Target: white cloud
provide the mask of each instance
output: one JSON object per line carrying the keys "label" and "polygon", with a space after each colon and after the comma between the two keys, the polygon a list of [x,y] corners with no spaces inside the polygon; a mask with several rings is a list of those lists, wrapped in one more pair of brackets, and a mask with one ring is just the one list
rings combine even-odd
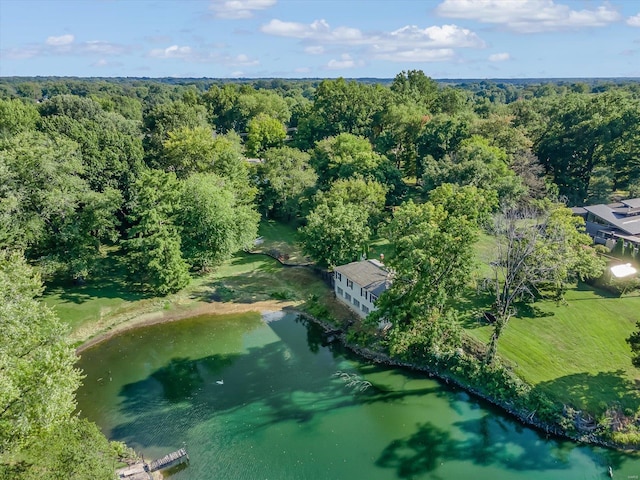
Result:
{"label": "white cloud", "polygon": [[606,3],[594,9],[572,10],[568,5],[558,4],[553,0],[444,0],[436,9],[437,13],[444,17],[474,20],[482,22],[503,25],[511,30],[522,33],[531,33],[591,27],[602,27],[621,19],[619,12]]}
{"label": "white cloud", "polygon": [[107,60],[103,59],[99,59],[99,60],[93,63],[92,62],[92,66],[100,67],[105,66],[109,65],[108,64]]}
{"label": "white cloud", "polygon": [[15,48],[0,50],[0,58],[19,59],[17,60],[32,58],[37,56],[41,54],[42,50],[39,46],[26,46],[28,47]]}
{"label": "white cloud", "polygon": [[388,39],[393,43],[400,43],[407,46],[417,45],[439,48],[445,47],[468,48],[475,48],[484,47],[484,43],[473,31],[453,25],[433,26],[423,29],[421,29],[414,25],[411,26],[407,26],[390,33]]}
{"label": "white cloud", "polygon": [[150,51],[148,55],[155,58],[181,58],[183,59],[193,57],[193,49],[189,46],[183,46],[173,45],[163,49],[154,49]]}
{"label": "white cloud", "polygon": [[352,57],[348,54],[342,54],[340,60],[331,59],[328,63],[326,68],[333,69],[343,69],[352,68],[356,66],[357,64]]}
{"label": "white cloud", "polygon": [[266,9],[276,4],[276,0],[212,0],[210,8],[218,18],[239,19],[249,18],[253,16],[254,11]]}
{"label": "white cloud", "polygon": [[66,46],[71,45],[74,41],[75,37],[71,34],[66,34],[59,36],[50,36],[46,39],[45,44],[49,46],[55,47]]}
{"label": "white cloud", "polygon": [[127,47],[120,45],[102,41],[87,41],[80,45],[78,49],[84,53],[96,53],[104,55],[118,55],[124,53],[127,49]]}
{"label": "white cloud", "polygon": [[[311,38],[321,40],[330,41],[334,35],[329,25],[324,19],[316,20],[310,24],[306,24],[295,22],[287,22],[276,19],[272,19],[268,24],[261,26],[261,32],[269,34],[279,36],[303,39],[309,39]],[[359,34],[359,31],[355,29],[346,29],[351,31],[351,35]],[[335,30],[344,31],[345,26]]]}
{"label": "white cloud", "polygon": [[[326,45],[333,45],[359,48],[361,55],[368,55],[374,58],[395,61],[439,61],[454,58],[456,48],[482,48],[486,46],[481,38],[471,30],[454,25],[431,26],[423,29],[413,25],[408,25],[394,31],[370,33],[346,26],[332,28],[323,18],[308,24],[289,22],[274,19],[261,27],[261,31],[266,34],[299,39],[306,44],[305,52],[309,54],[323,53]],[[328,68],[346,68],[348,60],[334,60],[329,63]]]}
{"label": "white cloud", "polygon": [[294,69],[295,73],[297,73],[306,74],[311,72],[311,68],[307,67],[299,67]]}
{"label": "white cloud", "polygon": [[323,54],[325,50],[323,46],[319,45],[315,45],[317,46],[311,46],[307,47],[304,49],[305,53],[312,55],[318,55]]}
{"label": "white cloud", "polygon": [[455,58],[455,51],[452,49],[427,49],[415,48],[389,53],[382,53],[374,55],[376,59],[395,62],[434,62],[452,60]]}
{"label": "white cloud", "polygon": [[115,56],[125,54],[132,50],[131,46],[123,45],[97,40],[81,42],[76,42],[74,35],[68,34],[67,35],[47,37],[44,43],[27,45],[22,47],[15,48],[2,51],[2,56],[14,59],[22,59],[48,55],[110,55]]}
{"label": "white cloud", "polygon": [[254,66],[259,64],[259,61],[255,59],[252,59],[245,54],[240,54],[233,57],[225,57],[225,63],[232,66]]}
{"label": "white cloud", "polygon": [[499,53],[493,54],[488,57],[489,62],[501,62],[506,61],[511,59],[510,54],[505,52],[506,53]]}
{"label": "white cloud", "polygon": [[637,15],[630,17],[626,20],[626,23],[631,26],[634,27],[640,27],[640,13],[637,14]]}

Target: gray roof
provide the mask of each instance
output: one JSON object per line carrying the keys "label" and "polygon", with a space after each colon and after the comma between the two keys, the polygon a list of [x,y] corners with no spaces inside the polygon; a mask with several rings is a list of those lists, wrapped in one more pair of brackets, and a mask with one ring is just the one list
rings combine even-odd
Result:
{"label": "gray roof", "polygon": [[350,280],[364,288],[371,293],[378,296],[387,289],[389,285],[388,278],[388,272],[381,262],[372,259],[354,262],[333,268],[335,271],[344,275]]}
{"label": "gray roof", "polygon": [[589,212],[595,215],[621,231],[631,235],[640,235],[640,198],[624,200],[621,204],[617,204],[605,205],[603,204],[583,207]]}

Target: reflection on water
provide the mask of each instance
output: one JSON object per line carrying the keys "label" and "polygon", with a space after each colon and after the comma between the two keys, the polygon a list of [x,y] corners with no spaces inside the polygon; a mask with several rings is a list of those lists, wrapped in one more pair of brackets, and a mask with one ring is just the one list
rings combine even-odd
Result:
{"label": "reflection on water", "polygon": [[[607,466],[612,466],[617,479],[640,475],[640,460],[620,453],[550,439],[518,424],[463,393],[413,373],[360,362],[344,353],[338,345],[327,345],[320,330],[292,315],[272,315],[262,320],[258,314],[200,317],[175,323],[147,327],[124,334],[84,352],[80,364],[87,376],[78,396],[79,406],[84,415],[98,423],[110,438],[125,441],[149,458],[158,457],[186,445],[192,461],[188,467],[170,471],[172,479],[315,479],[565,479],[606,478]],[[349,378],[372,383],[368,389],[356,389],[335,372],[349,374]]]}

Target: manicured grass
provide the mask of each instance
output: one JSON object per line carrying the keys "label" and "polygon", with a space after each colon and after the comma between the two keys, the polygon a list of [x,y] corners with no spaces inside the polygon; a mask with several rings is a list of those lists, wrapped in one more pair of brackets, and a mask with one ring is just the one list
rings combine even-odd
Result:
{"label": "manicured grass", "polygon": [[[550,301],[537,302],[529,309],[521,308],[519,316],[511,319],[499,342],[498,352],[526,381],[560,401],[598,414],[618,401],[623,408],[630,408],[636,411],[640,406],[640,398],[637,383],[640,378],[640,372],[632,366],[629,347],[625,340],[635,328],[635,323],[640,317],[640,296],[627,296],[620,298],[581,284],[567,292],[565,305]],[[492,326],[466,321],[467,331],[471,336],[485,343],[490,339]]]}

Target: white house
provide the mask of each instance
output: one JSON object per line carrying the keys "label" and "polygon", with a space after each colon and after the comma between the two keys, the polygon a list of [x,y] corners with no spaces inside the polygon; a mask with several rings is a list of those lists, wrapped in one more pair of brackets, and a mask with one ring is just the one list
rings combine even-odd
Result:
{"label": "white house", "polygon": [[381,293],[388,289],[390,284],[388,271],[380,261],[372,259],[368,260],[359,261],[336,267],[334,270],[334,291],[338,299],[347,305],[360,316],[364,317],[370,312],[376,309],[375,303]]}

